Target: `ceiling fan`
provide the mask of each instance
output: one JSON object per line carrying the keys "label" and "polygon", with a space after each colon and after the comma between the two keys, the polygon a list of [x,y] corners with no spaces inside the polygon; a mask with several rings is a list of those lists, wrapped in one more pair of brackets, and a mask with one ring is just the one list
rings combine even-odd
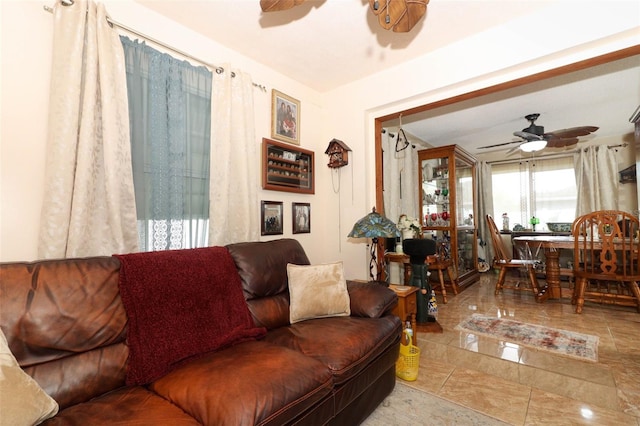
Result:
{"label": "ceiling fan", "polygon": [[540,113],[534,113],[525,116],[525,119],[530,123],[529,127],[513,133],[513,135],[522,139],[518,141],[513,141],[480,147],[477,149],[485,149],[499,147],[514,144],[519,144],[518,148],[526,152],[533,152],[541,150],[545,148],[562,148],[571,146],[577,144],[579,141],[578,137],[588,135],[600,129],[595,126],[582,126],[563,129],[545,133],[543,127],[534,123],[539,117]]}
{"label": "ceiling fan", "polygon": [[[395,32],[409,32],[421,18],[425,15],[427,6],[430,0],[369,0],[370,8],[374,15],[378,17],[379,24],[386,30],[392,29]],[[287,10],[295,6],[302,4],[306,0],[260,0],[261,8],[263,12],[271,12]]]}

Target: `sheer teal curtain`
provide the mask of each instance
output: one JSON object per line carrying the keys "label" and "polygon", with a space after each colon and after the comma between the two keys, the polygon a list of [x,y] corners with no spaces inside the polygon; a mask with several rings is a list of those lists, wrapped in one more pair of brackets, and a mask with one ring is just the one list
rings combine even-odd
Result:
{"label": "sheer teal curtain", "polygon": [[129,107],[133,173],[141,251],[199,247],[208,246],[210,137],[211,131],[211,94],[212,74],[204,67],[197,67],[151,48],[144,43],[120,36],[125,54]]}

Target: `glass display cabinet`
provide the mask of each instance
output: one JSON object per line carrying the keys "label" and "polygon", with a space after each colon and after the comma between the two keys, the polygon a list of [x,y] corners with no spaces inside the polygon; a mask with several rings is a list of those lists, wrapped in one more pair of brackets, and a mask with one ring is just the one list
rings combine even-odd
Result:
{"label": "glass display cabinet", "polygon": [[476,282],[479,278],[477,251],[477,241],[476,186],[476,161],[472,156],[457,145],[440,147],[418,151],[420,191],[419,189],[419,201],[424,236],[437,239],[440,254],[452,259],[459,286],[463,288]]}

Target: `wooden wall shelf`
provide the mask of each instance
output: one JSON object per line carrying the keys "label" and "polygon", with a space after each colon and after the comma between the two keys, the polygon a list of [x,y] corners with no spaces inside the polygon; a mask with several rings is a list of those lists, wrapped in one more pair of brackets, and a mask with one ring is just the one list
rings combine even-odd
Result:
{"label": "wooden wall shelf", "polygon": [[264,189],[280,191],[314,194],[314,152],[295,147],[289,144],[281,143],[263,137],[262,162],[262,185]]}

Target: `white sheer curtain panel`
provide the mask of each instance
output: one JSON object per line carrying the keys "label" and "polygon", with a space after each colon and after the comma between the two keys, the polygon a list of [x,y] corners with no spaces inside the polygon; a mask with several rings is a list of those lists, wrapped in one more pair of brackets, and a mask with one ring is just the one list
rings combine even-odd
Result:
{"label": "white sheer curtain panel", "polygon": [[[391,137],[389,129],[385,129],[382,135],[383,163],[383,176],[384,186],[383,190],[384,216],[396,224],[400,215],[404,213],[408,216],[419,219],[418,192],[422,185],[417,182],[417,152],[410,146],[396,153],[396,144],[398,149],[404,147],[404,143],[397,144],[398,138],[397,128]],[[402,283],[402,269],[398,263],[390,263],[387,270],[390,275],[390,282]]]}
{"label": "white sheer curtain panel", "polygon": [[88,0],[76,0],[72,6],[55,5],[54,16],[53,52],[45,189],[39,243],[39,257],[44,258],[89,256],[138,251],[135,204],[130,152],[126,80],[123,52],[118,35],[108,24],[104,6]]}
{"label": "white sheer curtain panel", "polygon": [[260,166],[255,131],[253,100],[253,84],[250,76],[237,70],[232,71],[227,63],[222,73],[213,72],[211,107],[211,150],[209,228],[209,245],[224,245],[237,242],[258,240],[259,236],[260,222],[260,214],[257,191]]}
{"label": "white sheer curtain panel", "polygon": [[577,202],[576,217],[598,210],[618,210],[618,194],[617,163],[614,151],[604,146],[581,149],[574,157],[577,191]]}
{"label": "white sheer curtain panel", "polygon": [[[397,131],[392,138],[387,129],[382,136],[384,188],[383,189],[384,215],[390,220],[397,224],[400,215],[405,214],[410,217],[422,220],[419,216],[418,193],[421,189],[421,185],[417,181],[417,152],[410,146],[398,152],[396,150],[396,144],[398,136]],[[405,144],[399,144],[398,149],[402,148]]]}

